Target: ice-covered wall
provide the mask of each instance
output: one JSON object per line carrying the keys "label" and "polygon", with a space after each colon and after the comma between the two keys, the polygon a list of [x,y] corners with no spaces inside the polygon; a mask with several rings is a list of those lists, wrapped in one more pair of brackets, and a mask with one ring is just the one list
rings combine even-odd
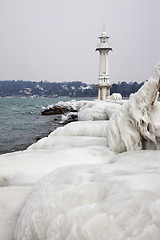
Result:
{"label": "ice-covered wall", "polygon": [[58,128],[49,135],[49,137],[58,136],[84,136],[101,137],[106,137],[106,133],[107,121],[80,121],[78,122],[74,122],[70,123],[63,127],[60,127]]}
{"label": "ice-covered wall", "polygon": [[[152,78],[150,78],[139,90],[137,93],[131,95],[128,102],[123,105],[120,111],[113,115],[108,123],[107,132],[107,138],[108,144],[111,150],[117,152],[121,152],[133,150],[143,149],[152,147],[156,147],[158,134],[156,135],[160,128],[159,124],[160,120],[159,114],[160,110],[159,103],[156,102],[153,106],[152,102],[154,98],[157,87],[157,81]],[[156,114],[156,118],[154,117]]]}

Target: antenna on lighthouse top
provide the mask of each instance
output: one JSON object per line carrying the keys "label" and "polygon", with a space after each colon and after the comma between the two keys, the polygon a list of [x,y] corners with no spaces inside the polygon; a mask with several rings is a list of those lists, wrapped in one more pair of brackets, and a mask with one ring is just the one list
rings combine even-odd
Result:
{"label": "antenna on lighthouse top", "polygon": [[102,27],[104,33],[105,31],[106,33],[106,24],[104,20],[103,29]]}
{"label": "antenna on lighthouse top", "polygon": [[106,31],[106,24],[104,20],[104,23],[102,27],[102,32],[101,37],[106,37],[108,39],[109,38]]}

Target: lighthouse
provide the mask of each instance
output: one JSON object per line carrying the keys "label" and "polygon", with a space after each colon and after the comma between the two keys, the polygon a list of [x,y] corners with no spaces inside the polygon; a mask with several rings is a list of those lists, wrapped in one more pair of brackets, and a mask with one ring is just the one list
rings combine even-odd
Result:
{"label": "lighthouse", "polygon": [[100,41],[97,45],[96,51],[99,51],[100,56],[99,57],[99,74],[98,91],[98,99],[101,100],[106,100],[109,95],[110,97],[110,91],[111,85],[109,81],[108,61],[108,54],[112,49],[108,41],[109,37],[106,32],[104,28],[102,33],[100,37],[99,36]]}

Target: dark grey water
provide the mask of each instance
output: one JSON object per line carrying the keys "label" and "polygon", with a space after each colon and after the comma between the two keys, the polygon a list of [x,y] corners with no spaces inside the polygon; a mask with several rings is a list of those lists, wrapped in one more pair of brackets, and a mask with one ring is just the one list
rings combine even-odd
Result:
{"label": "dark grey water", "polygon": [[66,101],[71,99],[66,99],[58,98],[54,99],[40,98],[32,98],[34,99],[26,98],[0,98],[0,154],[26,149],[28,146],[37,141],[37,139],[48,135],[52,131],[57,128],[57,124],[54,120],[54,116],[41,116],[42,107],[43,108],[56,103],[59,101]]}

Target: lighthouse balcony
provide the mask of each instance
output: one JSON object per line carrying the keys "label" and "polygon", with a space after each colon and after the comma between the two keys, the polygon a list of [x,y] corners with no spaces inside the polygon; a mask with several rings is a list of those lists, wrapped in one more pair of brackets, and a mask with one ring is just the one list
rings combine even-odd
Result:
{"label": "lighthouse balcony", "polygon": [[98,43],[97,46],[96,51],[99,50],[104,49],[108,50],[112,50],[112,49],[109,43],[105,42],[107,43]]}
{"label": "lighthouse balcony", "polygon": [[99,82],[98,85],[100,87],[111,87],[111,84],[108,82]]}

